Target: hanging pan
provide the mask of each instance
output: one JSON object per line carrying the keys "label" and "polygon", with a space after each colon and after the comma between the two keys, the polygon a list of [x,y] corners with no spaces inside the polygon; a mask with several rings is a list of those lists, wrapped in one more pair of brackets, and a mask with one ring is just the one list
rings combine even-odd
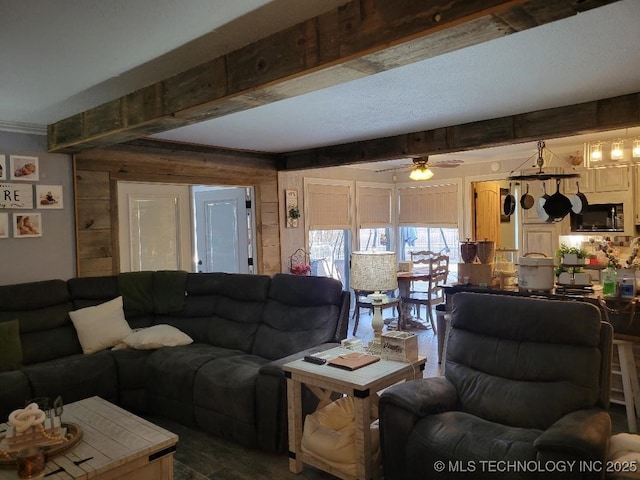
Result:
{"label": "hanging pan", "polygon": [[545,211],[544,206],[549,197],[549,196],[546,192],[546,184],[542,182],[543,191],[543,195],[537,199],[535,205],[538,218],[543,221],[549,221],[550,217],[548,213]]}
{"label": "hanging pan", "polygon": [[575,214],[579,214],[588,206],[588,202],[586,196],[580,192],[579,187],[579,182],[576,182],[577,190],[577,194],[570,196],[571,206],[572,204],[571,211]]}
{"label": "hanging pan", "polygon": [[562,219],[571,211],[572,205],[570,199],[559,192],[559,189],[561,180],[557,179],[556,182],[556,192],[548,198],[544,205],[544,209],[549,216],[558,219]]}
{"label": "hanging pan", "polygon": [[513,214],[515,210],[516,203],[516,199],[515,198],[511,193],[511,183],[509,186],[509,191],[505,198],[503,206],[503,212],[505,216],[509,216]]}
{"label": "hanging pan", "polygon": [[529,194],[529,184],[527,183],[526,189],[526,193],[521,196],[520,203],[521,207],[525,210],[527,210],[533,207],[535,203],[535,200],[533,196]]}

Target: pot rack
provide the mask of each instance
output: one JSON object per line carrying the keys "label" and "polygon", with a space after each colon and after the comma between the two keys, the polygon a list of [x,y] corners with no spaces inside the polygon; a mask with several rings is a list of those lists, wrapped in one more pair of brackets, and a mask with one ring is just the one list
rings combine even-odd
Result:
{"label": "pot rack", "polygon": [[[537,154],[532,155],[510,172],[507,180],[524,181],[545,181],[551,179],[559,180],[573,178],[579,178],[581,174],[575,173],[546,173],[543,171],[544,161],[544,154],[545,148],[552,156],[552,158],[557,156],[547,148],[545,143],[542,139],[537,142]],[[536,161],[536,165],[539,171],[531,174],[517,175],[513,175],[513,172],[520,169],[536,155],[537,155]]]}

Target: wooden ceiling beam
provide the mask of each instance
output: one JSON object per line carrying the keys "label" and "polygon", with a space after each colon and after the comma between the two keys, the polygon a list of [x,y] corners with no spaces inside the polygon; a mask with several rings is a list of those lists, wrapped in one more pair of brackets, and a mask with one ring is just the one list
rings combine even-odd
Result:
{"label": "wooden ceiling beam", "polygon": [[640,126],[640,92],[567,106],[542,110],[510,116],[382,138],[288,153],[282,156],[283,171],[347,165],[429,155],[451,153],[546,139]]}
{"label": "wooden ceiling beam", "polygon": [[48,148],[50,152],[73,153],[97,147],[106,147],[164,131],[260,106],[449,52],[574,15],[581,12],[620,0],[432,0],[354,0],[339,8],[291,27],[218,58],[99,106],[64,119],[48,126]]}

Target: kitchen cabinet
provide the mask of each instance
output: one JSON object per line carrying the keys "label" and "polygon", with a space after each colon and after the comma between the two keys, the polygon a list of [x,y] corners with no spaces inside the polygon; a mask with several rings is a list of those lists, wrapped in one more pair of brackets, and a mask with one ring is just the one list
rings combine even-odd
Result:
{"label": "kitchen cabinet", "polygon": [[635,223],[636,225],[640,224],[640,166],[633,166],[632,170],[634,174],[634,187],[633,185],[635,195],[633,195],[634,199]]}
{"label": "kitchen cabinet", "polygon": [[629,167],[625,166],[621,167],[615,167],[599,168],[594,170],[595,174],[595,192],[627,191],[630,187],[629,178]]}
{"label": "kitchen cabinet", "polygon": [[581,176],[578,178],[572,178],[564,179],[563,193],[568,196],[573,195],[577,193],[577,182],[579,185],[580,192],[586,194],[595,192],[595,169],[580,168],[568,173],[576,173]]}
{"label": "kitchen cabinet", "polygon": [[555,257],[555,252],[559,247],[559,237],[566,230],[567,226],[563,224],[568,222],[565,218],[562,222],[554,223],[532,224],[525,224],[522,228],[521,247],[520,251],[524,254],[529,253],[541,253],[551,257]]}

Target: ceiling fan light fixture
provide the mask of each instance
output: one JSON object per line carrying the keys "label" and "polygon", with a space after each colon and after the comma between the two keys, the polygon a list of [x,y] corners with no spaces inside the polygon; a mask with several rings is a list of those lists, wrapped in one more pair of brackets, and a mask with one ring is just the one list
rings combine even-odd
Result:
{"label": "ceiling fan light fixture", "polygon": [[409,175],[409,179],[416,181],[427,180],[431,179],[434,175],[433,171],[429,167],[425,166],[418,166],[413,169]]}

